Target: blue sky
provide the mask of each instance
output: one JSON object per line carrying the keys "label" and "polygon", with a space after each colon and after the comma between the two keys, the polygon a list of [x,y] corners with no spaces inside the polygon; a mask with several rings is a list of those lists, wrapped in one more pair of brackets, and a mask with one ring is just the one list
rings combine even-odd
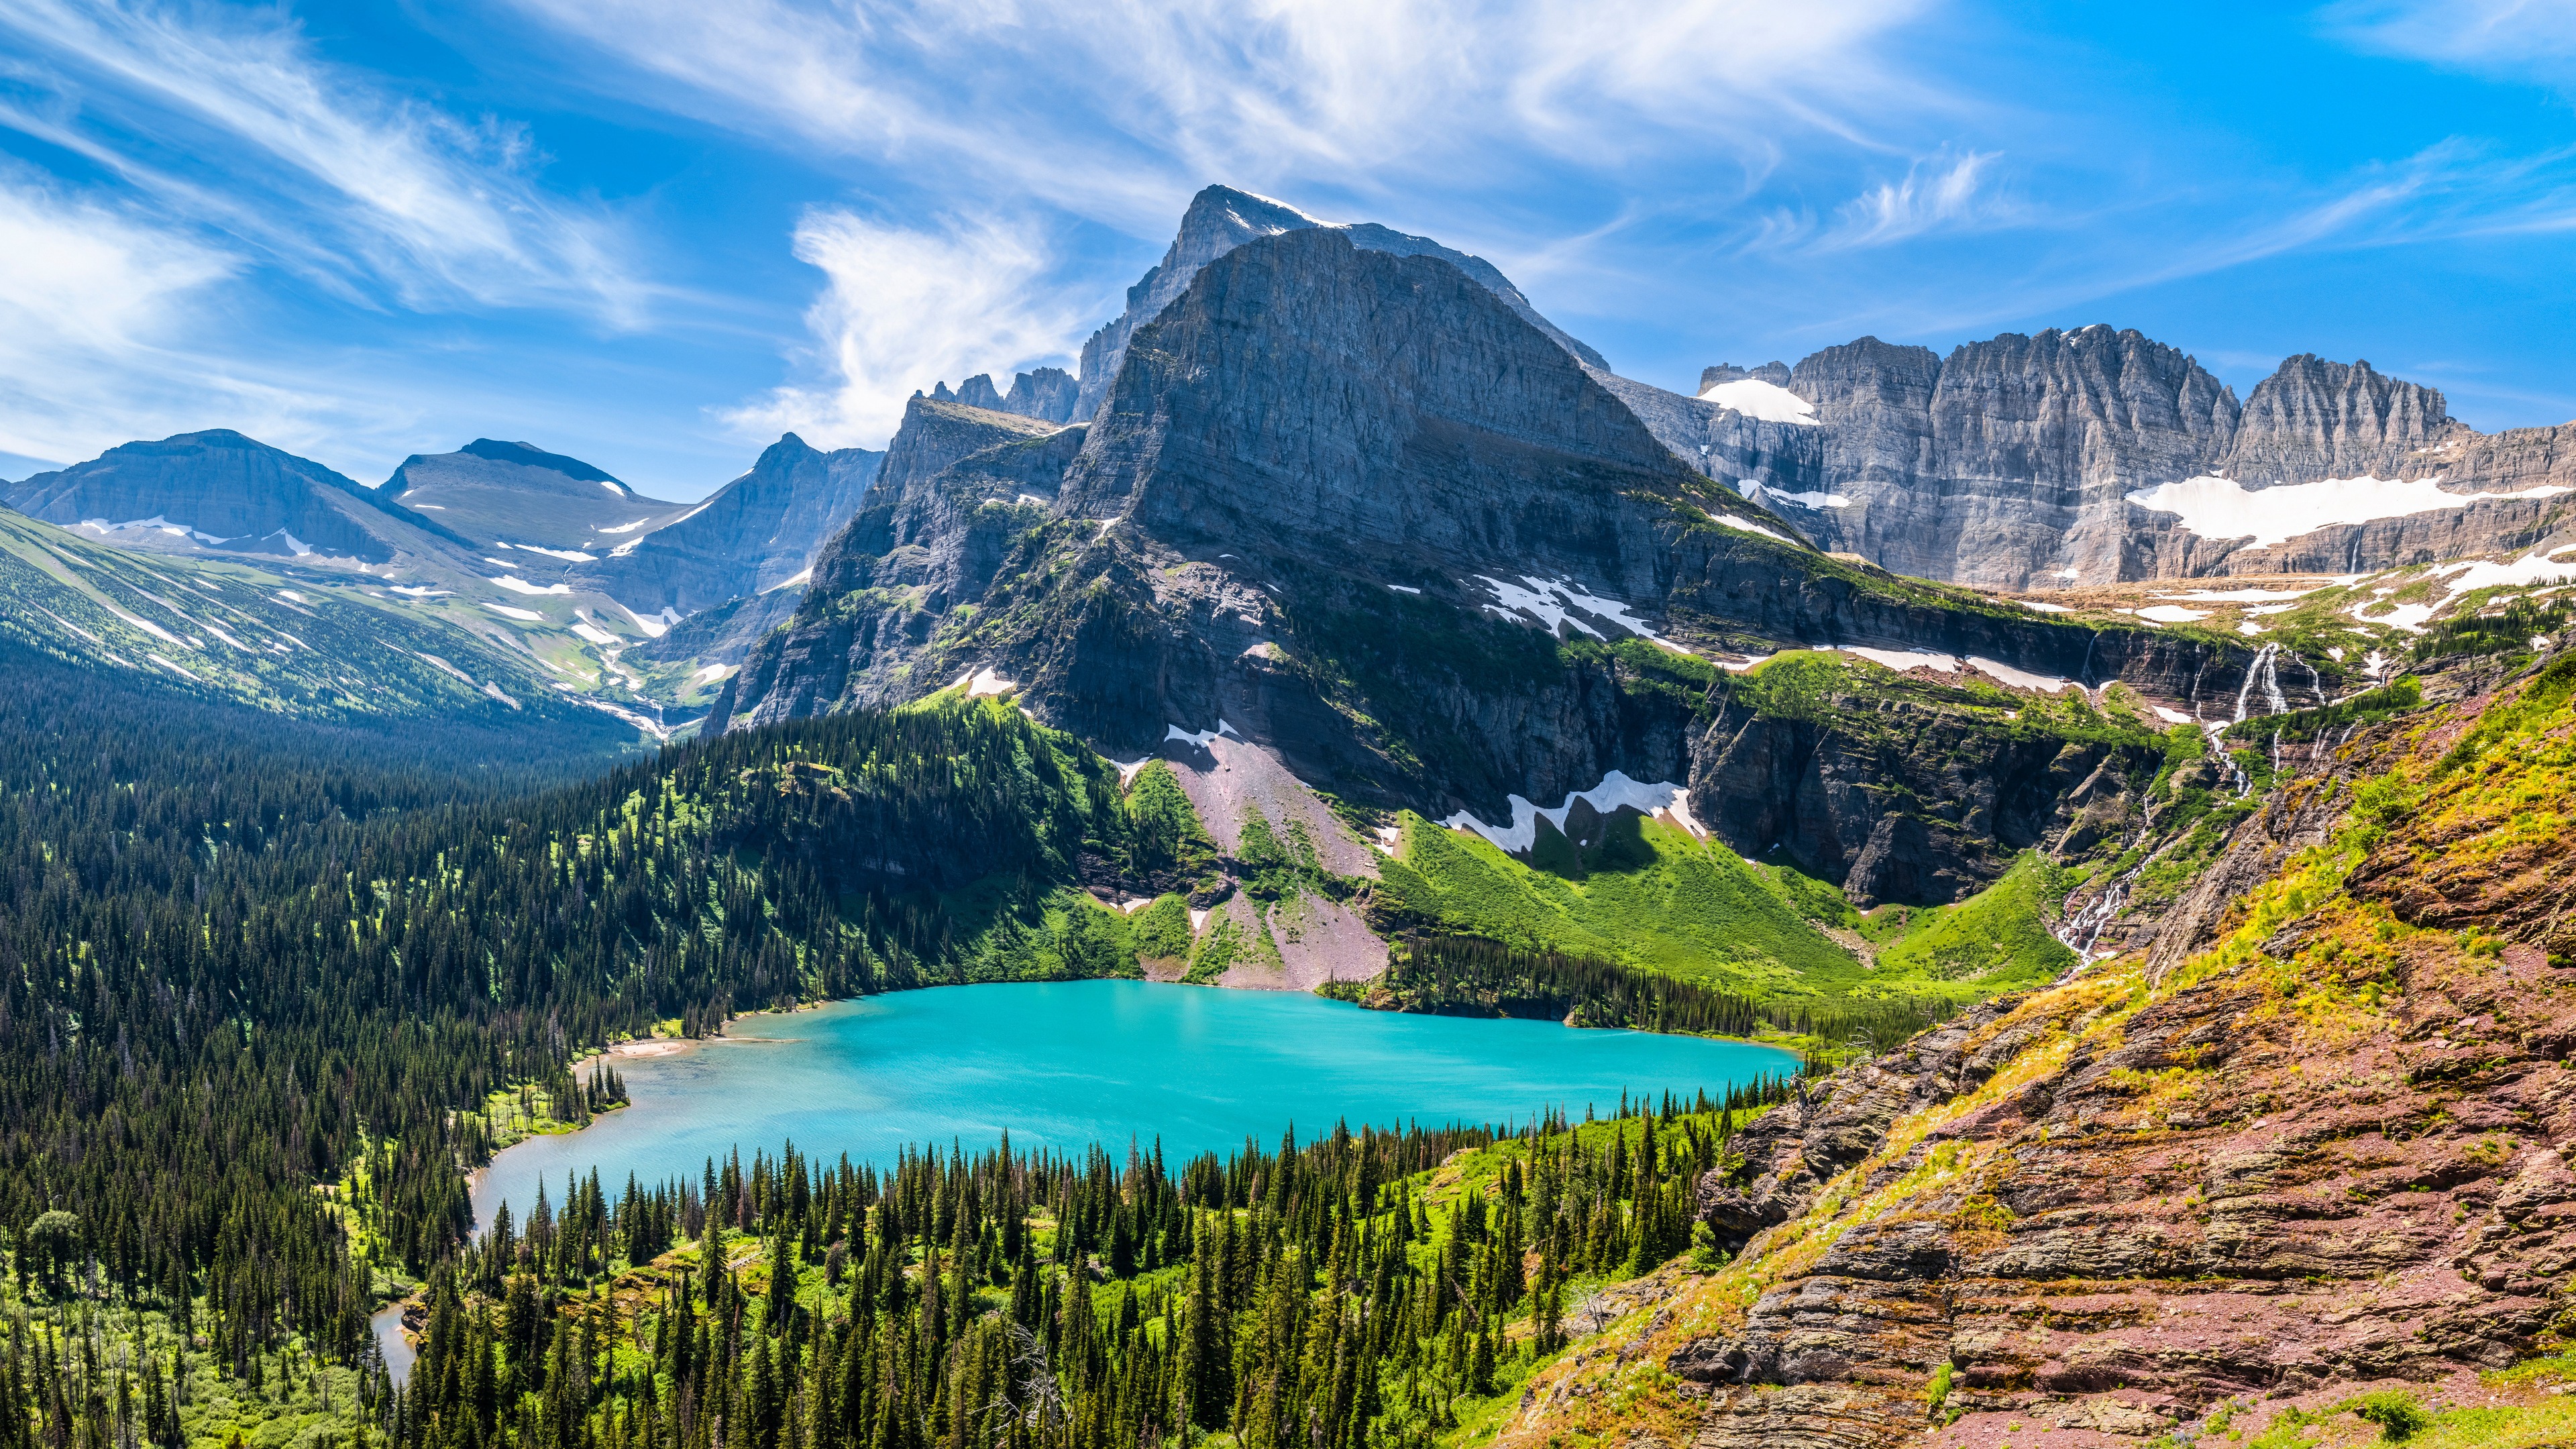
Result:
{"label": "blue sky", "polygon": [[1211,7],[1191,0],[924,0],[349,0],[298,6],[0,0],[0,477],[176,431],[228,425],[376,483],[405,455],[497,435],[584,457],[663,497],[700,497],[790,427],[819,445],[880,445],[913,387],[1070,358],[1163,248],[1190,193],[1221,180],[1338,220],[1376,220],[1485,255],[1625,374],[1689,391],[1706,363],[1786,360],[1865,333],[1942,348],[2000,332],[2112,322],[2188,350],[2244,393],[2285,355],[2310,350],[2442,387],[2456,416],[2485,430],[2576,419],[2576,6],[2489,0],[2326,4],[1991,5],[1930,0],[1332,0]]}

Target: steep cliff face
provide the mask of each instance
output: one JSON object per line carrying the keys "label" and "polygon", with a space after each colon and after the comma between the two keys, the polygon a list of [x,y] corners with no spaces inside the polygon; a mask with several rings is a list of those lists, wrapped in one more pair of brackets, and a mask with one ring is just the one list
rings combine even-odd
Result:
{"label": "steep cliff face", "polygon": [[477,439],[455,453],[411,456],[374,492],[380,500],[428,515],[486,548],[526,545],[564,551],[605,550],[680,516],[687,507],[639,495],[605,471],[575,458],[543,451],[527,443]]}
{"label": "steep cliff face", "polygon": [[2133,824],[2132,800],[2164,761],[2164,746],[2147,730],[2085,738],[2007,725],[1968,704],[1966,693],[1920,679],[1871,678],[1871,671],[1819,672],[1831,685],[1781,708],[1775,686],[1737,688],[1735,679],[1720,681],[1713,717],[1695,743],[1689,793],[1693,817],[1747,858],[1795,865],[1807,874],[1837,883],[1856,904],[1953,901],[1995,880],[2027,849],[2074,858]]}
{"label": "steep cliff face", "polygon": [[[2565,1325],[2575,1253],[2576,1015],[2563,979],[2576,954],[2557,906],[2576,861],[2547,785],[2569,767],[2576,669],[2562,659],[2501,688],[2349,737],[2237,827],[2225,855],[2148,940],[2045,991],[1991,1003],[1807,1088],[1732,1141],[1733,1160],[1699,1182],[1700,1216],[1733,1262],[1654,1284],[1641,1313],[1536,1378],[1497,1443],[1638,1442],[1678,1423],[1691,1443],[1735,1449],[2048,1442],[2087,1445],[2261,1437],[2268,1421],[2395,1381],[2453,1391],[2550,1344]],[[1610,1376],[1667,1387],[1610,1396]]]}
{"label": "steep cliff face", "polygon": [[1849,490],[1884,516],[1875,521],[1886,549],[1909,549],[1925,575],[1996,587],[2025,588],[2041,576],[2115,578],[2123,542],[2124,497],[2141,479],[2191,477],[2201,459],[2223,450],[2236,425],[2237,405],[2232,393],[2190,359],[2131,330],[2097,327],[2006,336],[1956,349],[1944,362],[1930,403],[1933,473],[1905,489]]}
{"label": "steep cliff face", "polygon": [[359,485],[329,469],[228,430],[219,429],[118,446],[92,461],[11,484],[0,500],[33,517],[130,546],[188,551],[207,550],[292,557],[316,552],[375,564],[401,553],[469,545],[467,540],[430,517],[375,498]]}
{"label": "steep cliff face", "polygon": [[982,410],[1004,412],[1060,425],[1070,420],[1079,401],[1079,384],[1073,376],[1058,368],[1046,367],[1016,374],[1007,394],[999,389],[988,373],[968,377],[953,393],[943,380],[927,394],[933,401],[954,402]]}
{"label": "steep cliff face", "polygon": [[[2096,682],[2124,675],[2180,700],[2205,673],[2232,680],[2242,655],[2141,629],[2095,632],[1824,558],[1784,525],[1676,460],[1595,373],[1446,260],[1365,250],[1337,229],[1302,228],[1229,250],[1132,339],[1117,383],[1088,427],[1051,432],[1016,417],[918,398],[890,450],[877,496],[817,563],[813,591],[791,626],[764,642],[716,706],[715,727],[916,697],[970,676],[1011,682],[1022,705],[1123,759],[1219,727],[1274,752],[1300,777],[1356,803],[1510,820],[1509,795],[1554,801],[1619,769],[1638,781],[1694,779],[1715,670],[1679,650],[1763,651],[1794,643],[1940,647]],[[1894,854],[1923,867],[1886,888],[1944,891],[1990,874],[2002,848],[1974,832]]]}
{"label": "steep cliff face", "polygon": [[2225,474],[2250,486],[2357,477],[2390,478],[2419,475],[2422,451],[2456,430],[2441,392],[2381,375],[2365,361],[2345,365],[2303,353],[2288,359],[2247,398],[2232,446],[2224,451]]}
{"label": "steep cliff face", "polygon": [[[2141,578],[2318,570],[2349,573],[2523,546],[2564,509],[2546,497],[2474,498],[2570,486],[2573,426],[2482,436],[2448,418],[2439,392],[2308,354],[2288,359],[2245,403],[2188,357],[2133,332],[2094,327],[1962,345],[1947,358],[1866,338],[1807,357],[1784,379],[1787,390],[1814,407],[1807,428],[1762,418],[1726,399],[1729,386],[1769,380],[1764,369],[1710,367],[1697,400],[1624,379],[1603,379],[1679,458],[1785,514],[1818,545],[1916,576],[2015,590]],[[2183,518],[2129,502],[2130,493],[2209,475],[2231,479],[2252,490],[2361,478],[2434,479],[2461,499],[2456,507],[2322,523],[2282,543],[2194,533]]]}
{"label": "steep cliff face", "polygon": [[912,668],[936,625],[955,605],[979,601],[1011,538],[1039,521],[1084,430],[1062,429],[1015,415],[916,396],[885,456],[872,495],[813,557],[806,603],[782,631],[763,637],[711,707],[709,730],[795,717],[837,707],[895,703],[917,697],[951,681],[916,676]]}
{"label": "steep cliff face", "polygon": [[1401,256],[1437,256],[1497,295],[1516,313],[1590,366],[1608,368],[1602,356],[1549,323],[1497,269],[1481,258],[1449,249],[1427,238],[1409,235],[1373,223],[1339,226],[1323,222],[1283,203],[1221,186],[1209,186],[1195,196],[1164,259],[1128,291],[1125,310],[1088,339],[1081,353],[1079,391],[1071,419],[1090,419],[1116,379],[1130,337],[1184,292],[1201,268],[1241,244],[1290,231],[1328,227],[1342,232],[1359,248]]}
{"label": "steep cliff face", "polygon": [[686,615],[740,598],[796,586],[822,549],[856,511],[886,455],[862,448],[819,452],[791,432],[763,451],[753,468],[674,520],[628,541],[614,543],[596,563],[577,566],[576,577],[642,614],[670,609]]}

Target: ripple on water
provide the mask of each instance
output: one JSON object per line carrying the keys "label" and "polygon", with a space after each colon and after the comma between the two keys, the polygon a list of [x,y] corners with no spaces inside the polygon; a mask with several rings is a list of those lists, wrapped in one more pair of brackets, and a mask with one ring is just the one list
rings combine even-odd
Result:
{"label": "ripple on water", "polygon": [[811,1157],[888,1163],[905,1143],[989,1147],[1006,1128],[1016,1147],[1078,1152],[1090,1142],[1160,1144],[1168,1161],[1239,1148],[1249,1136],[1270,1147],[1293,1124],[1303,1138],[1345,1120],[1354,1128],[1525,1120],[1544,1107],[1608,1112],[1622,1094],[1689,1094],[1794,1071],[1797,1059],[1779,1050],[1700,1038],[1566,1028],[1551,1022],[1478,1020],[1373,1012],[1307,995],[1100,981],[937,988],[836,1003],[815,1011],[737,1021],[731,1039],[672,1056],[619,1060],[633,1104],[580,1132],[536,1139],[505,1151],[477,1180],[473,1206],[482,1224],[505,1199],[523,1223],[542,1179],[559,1200],[565,1174],[596,1171],[613,1197],[630,1173],[646,1184],[701,1171],[706,1158],[775,1150],[789,1139]]}

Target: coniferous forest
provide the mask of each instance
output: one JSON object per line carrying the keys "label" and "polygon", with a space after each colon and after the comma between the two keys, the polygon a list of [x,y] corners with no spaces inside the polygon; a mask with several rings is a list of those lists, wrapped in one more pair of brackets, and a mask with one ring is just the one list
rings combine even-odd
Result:
{"label": "coniferous forest", "polygon": [[[1590,1283],[1643,1270],[1689,1248],[1690,1185],[1746,1117],[1792,1085],[1623,1111],[1615,1121],[1335,1135],[1168,1167],[1157,1150],[1071,1160],[991,1148],[922,1149],[890,1173],[780,1153],[655,1185],[570,1183],[559,1202],[474,1237],[465,1176],[498,1146],[496,1100],[576,1121],[623,1099],[614,1072],[570,1070],[580,1051],[624,1036],[715,1031],[733,1011],[934,983],[1133,974],[1137,955],[1114,913],[1065,905],[1079,881],[1165,879],[1201,845],[1186,814],[1130,808],[1103,762],[998,703],[840,716],[733,734],[617,766],[460,729],[415,735],[286,722],[134,692],[24,657],[0,726],[0,1223],[10,1270],[0,1285],[0,1449],[259,1443],[669,1448],[1175,1443],[1215,1431],[1258,1445],[1418,1443],[1561,1340]],[[427,1312],[419,1367],[398,1389],[366,1322],[376,1302],[414,1284]]]}

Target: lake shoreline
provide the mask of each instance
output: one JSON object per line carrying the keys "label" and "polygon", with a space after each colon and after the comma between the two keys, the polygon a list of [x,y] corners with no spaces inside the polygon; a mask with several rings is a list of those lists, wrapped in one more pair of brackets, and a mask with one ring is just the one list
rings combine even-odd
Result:
{"label": "lake shoreline", "polygon": [[[1156,983],[1116,980],[995,984],[992,993],[920,988],[733,1016],[723,1036],[616,1044],[581,1061],[628,1064],[629,1105],[598,1114],[583,1129],[530,1136],[504,1149],[468,1178],[476,1237],[487,1231],[502,1201],[523,1221],[538,1183],[559,1194],[564,1173],[598,1169],[609,1192],[631,1171],[651,1184],[695,1174],[704,1156],[777,1149],[791,1138],[804,1153],[890,1159],[895,1147],[948,1140],[987,1141],[1002,1132],[1072,1152],[1134,1136],[1183,1151],[1234,1150],[1245,1133],[1271,1138],[1283,1128],[1454,1123],[1503,1126],[1542,1110],[1608,1110],[1620,1089],[1719,1087],[1798,1071],[1796,1054],[1759,1043],[1627,1029],[1567,1028],[1561,1022],[1375,1011],[1303,992],[1145,990]],[[774,1047],[759,1053],[705,1051],[714,1045]]]}

